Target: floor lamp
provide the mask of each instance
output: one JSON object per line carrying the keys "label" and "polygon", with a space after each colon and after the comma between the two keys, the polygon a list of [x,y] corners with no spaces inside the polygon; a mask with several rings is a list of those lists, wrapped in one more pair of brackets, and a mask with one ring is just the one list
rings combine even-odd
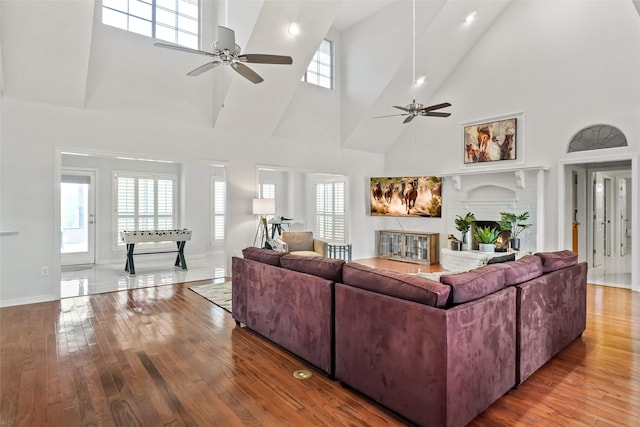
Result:
{"label": "floor lamp", "polygon": [[261,235],[260,240],[260,246],[258,247],[263,247],[265,239],[268,238],[268,229],[267,224],[266,215],[273,215],[275,212],[275,199],[266,199],[263,198],[259,199],[253,199],[252,211],[254,215],[260,215],[261,217],[256,230],[256,234],[254,238],[253,246],[256,246],[256,242],[258,241],[258,236]]}

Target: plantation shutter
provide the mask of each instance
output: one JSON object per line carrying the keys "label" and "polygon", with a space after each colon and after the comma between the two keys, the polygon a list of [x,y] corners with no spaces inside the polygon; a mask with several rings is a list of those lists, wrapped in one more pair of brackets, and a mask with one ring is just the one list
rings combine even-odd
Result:
{"label": "plantation shutter", "polygon": [[226,196],[226,183],[223,177],[213,176],[211,178],[211,222],[211,245],[221,242],[225,237]]}
{"label": "plantation shutter", "polygon": [[344,242],[346,237],[345,222],[345,182],[328,182],[316,184],[316,227],[315,234],[321,239],[339,242]]}
{"label": "plantation shutter", "polygon": [[[177,178],[173,176],[158,176],[150,174],[126,172],[114,172],[114,205],[116,210],[113,223],[113,241],[115,247],[122,246],[119,236],[119,231],[150,230],[160,229],[165,230],[174,229],[176,225],[175,203],[176,199],[176,184]],[[149,244],[149,246],[165,246],[162,244]]]}

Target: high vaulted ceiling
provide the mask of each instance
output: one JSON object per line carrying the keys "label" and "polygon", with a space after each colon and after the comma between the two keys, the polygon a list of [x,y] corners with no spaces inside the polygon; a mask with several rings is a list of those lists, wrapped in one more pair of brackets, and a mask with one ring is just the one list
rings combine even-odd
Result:
{"label": "high vaulted ceiling", "polygon": [[[216,25],[224,25],[225,7],[229,26],[236,31],[236,41],[245,53],[268,53],[289,55],[294,58],[293,65],[251,65],[266,81],[254,86],[232,72],[211,72],[196,79],[184,77],[186,72],[204,63],[203,57],[153,47],[150,39],[104,26],[100,23],[101,3],[90,0],[0,0],[0,88],[4,96],[75,108],[106,109],[170,115],[176,119],[225,131],[242,131],[266,137],[292,136],[296,131],[280,129],[300,117],[291,111],[300,106],[301,78],[323,37],[336,41],[336,89],[322,96],[339,98],[339,118],[329,125],[336,127],[340,146],[345,148],[384,153],[408,129],[439,118],[419,118],[409,125],[403,125],[401,116],[374,120],[374,116],[398,113],[392,106],[409,104],[415,95],[416,101],[428,105],[449,101],[454,105],[446,110],[455,114],[455,100],[444,99],[439,90],[463,59],[490,28],[497,23],[512,0],[417,0],[416,11],[415,58],[416,76],[425,76],[428,82],[416,90],[412,86],[412,2],[405,0],[202,0],[202,50],[208,50],[216,37]],[[300,25],[302,33],[293,40],[285,31],[292,20]],[[475,13],[475,21],[468,25],[463,20],[471,13]],[[640,13],[637,0],[620,0],[633,2]],[[301,139],[305,132],[297,130]]]}

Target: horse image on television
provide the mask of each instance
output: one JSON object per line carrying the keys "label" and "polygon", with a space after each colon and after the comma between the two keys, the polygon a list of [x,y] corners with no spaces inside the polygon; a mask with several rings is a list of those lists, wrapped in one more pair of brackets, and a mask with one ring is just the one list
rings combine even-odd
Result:
{"label": "horse image on television", "polygon": [[405,216],[428,217],[441,217],[441,204],[442,178],[434,176],[425,176],[421,177],[377,177],[371,178],[370,189],[370,214],[376,216]]}

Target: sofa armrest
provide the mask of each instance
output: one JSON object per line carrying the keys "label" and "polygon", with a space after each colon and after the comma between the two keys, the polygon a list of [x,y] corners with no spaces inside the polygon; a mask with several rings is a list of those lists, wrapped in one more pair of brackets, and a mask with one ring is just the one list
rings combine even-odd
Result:
{"label": "sofa armrest", "polygon": [[319,239],[314,239],[313,242],[313,251],[319,253],[323,257],[327,257],[328,255],[328,244],[326,241]]}

